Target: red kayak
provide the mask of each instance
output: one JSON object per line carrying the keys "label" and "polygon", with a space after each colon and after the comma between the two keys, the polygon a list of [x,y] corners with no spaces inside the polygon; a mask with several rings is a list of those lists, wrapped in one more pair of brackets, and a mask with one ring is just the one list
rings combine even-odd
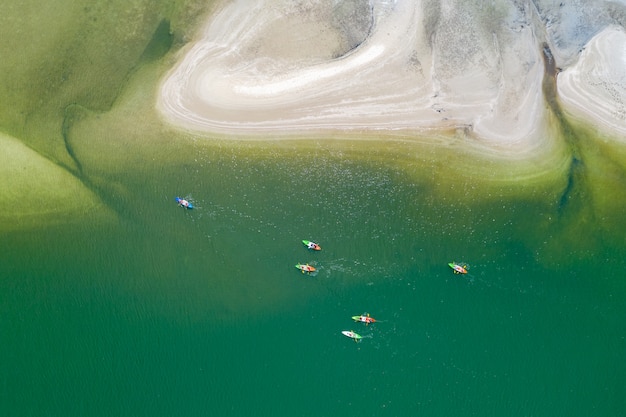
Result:
{"label": "red kayak", "polygon": [[366,315],[354,316],[353,315],[352,319],[357,322],[362,322],[367,324],[365,325],[369,325],[370,323],[374,323],[377,321],[373,318],[369,316],[371,315],[367,314]]}

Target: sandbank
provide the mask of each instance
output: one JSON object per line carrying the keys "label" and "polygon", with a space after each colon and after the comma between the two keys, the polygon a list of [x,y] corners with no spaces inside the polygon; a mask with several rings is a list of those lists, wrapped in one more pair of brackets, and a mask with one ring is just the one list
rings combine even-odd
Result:
{"label": "sandbank", "polygon": [[611,26],[606,28],[590,40],[581,53],[577,62],[560,73],[557,80],[558,91],[564,110],[578,117],[593,121],[606,131],[622,138],[626,138],[626,31],[620,27]]}
{"label": "sandbank", "polygon": [[540,39],[533,28],[531,12],[502,1],[492,9],[465,2],[443,2],[433,20],[433,12],[425,9],[426,2],[417,0],[378,1],[371,3],[371,25],[367,34],[355,48],[339,55],[342,34],[341,27],[328,25],[328,14],[334,11],[303,7],[304,3],[287,0],[259,0],[253,7],[246,0],[237,0],[227,3],[211,18],[198,40],[183,52],[182,57],[162,82],[157,107],[168,122],[185,129],[267,139],[282,134],[333,131],[368,131],[384,133],[399,131],[424,132],[455,129],[463,131],[469,143],[488,147],[505,154],[524,156],[554,146],[545,139],[551,134],[542,87],[544,71]]}

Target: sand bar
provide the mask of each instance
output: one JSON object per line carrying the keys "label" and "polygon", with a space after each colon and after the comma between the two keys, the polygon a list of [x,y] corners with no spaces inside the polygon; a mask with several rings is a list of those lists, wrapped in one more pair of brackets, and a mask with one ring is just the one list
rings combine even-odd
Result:
{"label": "sand bar", "polygon": [[335,130],[376,131],[450,129],[462,129],[471,139],[506,152],[522,154],[546,148],[546,108],[541,88],[544,72],[539,35],[531,23],[536,21],[530,9],[521,9],[503,0],[493,9],[457,1],[441,1],[433,27],[433,11],[424,9],[426,2],[417,0],[372,1],[370,11],[355,10],[361,17],[370,12],[371,24],[366,35],[355,48],[339,55],[344,31],[341,24],[328,25],[329,17],[336,12],[336,6],[305,7],[308,2],[287,0],[260,0],[251,7],[248,1],[237,0],[227,3],[211,18],[199,40],[188,49],[162,83],[158,106],[167,121],[182,128],[239,135],[245,134],[266,136],[280,133]]}
{"label": "sand bar", "polygon": [[611,133],[626,137],[626,32],[623,28],[611,26],[605,29],[594,37],[585,47],[576,63],[562,72],[558,76],[558,91],[565,110],[573,114],[595,122]]}

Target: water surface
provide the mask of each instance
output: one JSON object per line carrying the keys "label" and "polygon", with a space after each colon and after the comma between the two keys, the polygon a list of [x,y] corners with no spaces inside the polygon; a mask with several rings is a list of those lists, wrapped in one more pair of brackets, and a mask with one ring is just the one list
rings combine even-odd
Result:
{"label": "water surface", "polygon": [[[624,285],[618,270],[624,269],[624,246],[601,229],[586,237],[591,243],[563,239],[569,223],[559,220],[558,196],[562,184],[539,187],[534,198],[513,196],[509,186],[487,187],[469,178],[455,180],[446,195],[435,187],[442,171],[419,180],[385,160],[317,145],[307,153],[292,153],[288,144],[274,149],[232,146],[223,150],[197,145],[195,163],[141,167],[136,174],[114,179],[130,192],[118,195],[104,190],[102,197],[118,214],[118,223],[107,227],[86,221],[61,227],[10,234],[1,242],[0,272],[2,415],[264,415],[415,415],[617,415],[624,407]],[[462,277],[452,274],[446,263],[453,260],[469,262],[471,274]],[[368,327],[350,322],[350,316],[368,311],[381,322]],[[192,198],[197,208],[190,212],[177,207],[172,198],[182,192]],[[293,266],[298,262],[310,262],[320,270],[316,276],[301,275]],[[324,247],[320,253],[309,253],[299,240],[314,239]],[[351,328],[366,337],[359,345],[339,334]],[[621,217],[602,219],[621,228]],[[472,199],[489,192],[493,198]]]}

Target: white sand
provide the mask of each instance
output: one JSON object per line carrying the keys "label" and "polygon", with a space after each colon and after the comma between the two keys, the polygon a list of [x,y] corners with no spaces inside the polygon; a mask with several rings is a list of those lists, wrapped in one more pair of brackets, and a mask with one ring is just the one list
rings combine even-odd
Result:
{"label": "white sand", "polygon": [[[257,0],[252,7],[247,0],[235,0],[227,3],[211,19],[198,41],[190,47],[162,84],[158,107],[169,122],[186,129],[241,135],[262,135],[338,130],[420,131],[436,129],[461,128],[475,143],[509,153],[524,153],[546,147],[546,108],[542,94],[543,65],[540,39],[528,22],[533,20],[532,13],[505,2],[486,12],[482,6],[454,0],[442,0],[435,29],[429,32],[433,14],[423,10],[424,2],[419,0],[373,1],[373,28],[364,42],[348,54],[334,59],[332,55],[339,45],[339,35],[328,23],[323,8],[315,10],[303,6],[311,3],[304,0]],[[575,103],[580,99],[569,93]]]}
{"label": "white sand", "polygon": [[616,134],[626,140],[626,31],[620,27],[608,27],[592,39],[581,53],[577,63],[571,67],[564,70],[558,77],[558,91],[565,110],[572,114],[595,122],[611,133]]}

